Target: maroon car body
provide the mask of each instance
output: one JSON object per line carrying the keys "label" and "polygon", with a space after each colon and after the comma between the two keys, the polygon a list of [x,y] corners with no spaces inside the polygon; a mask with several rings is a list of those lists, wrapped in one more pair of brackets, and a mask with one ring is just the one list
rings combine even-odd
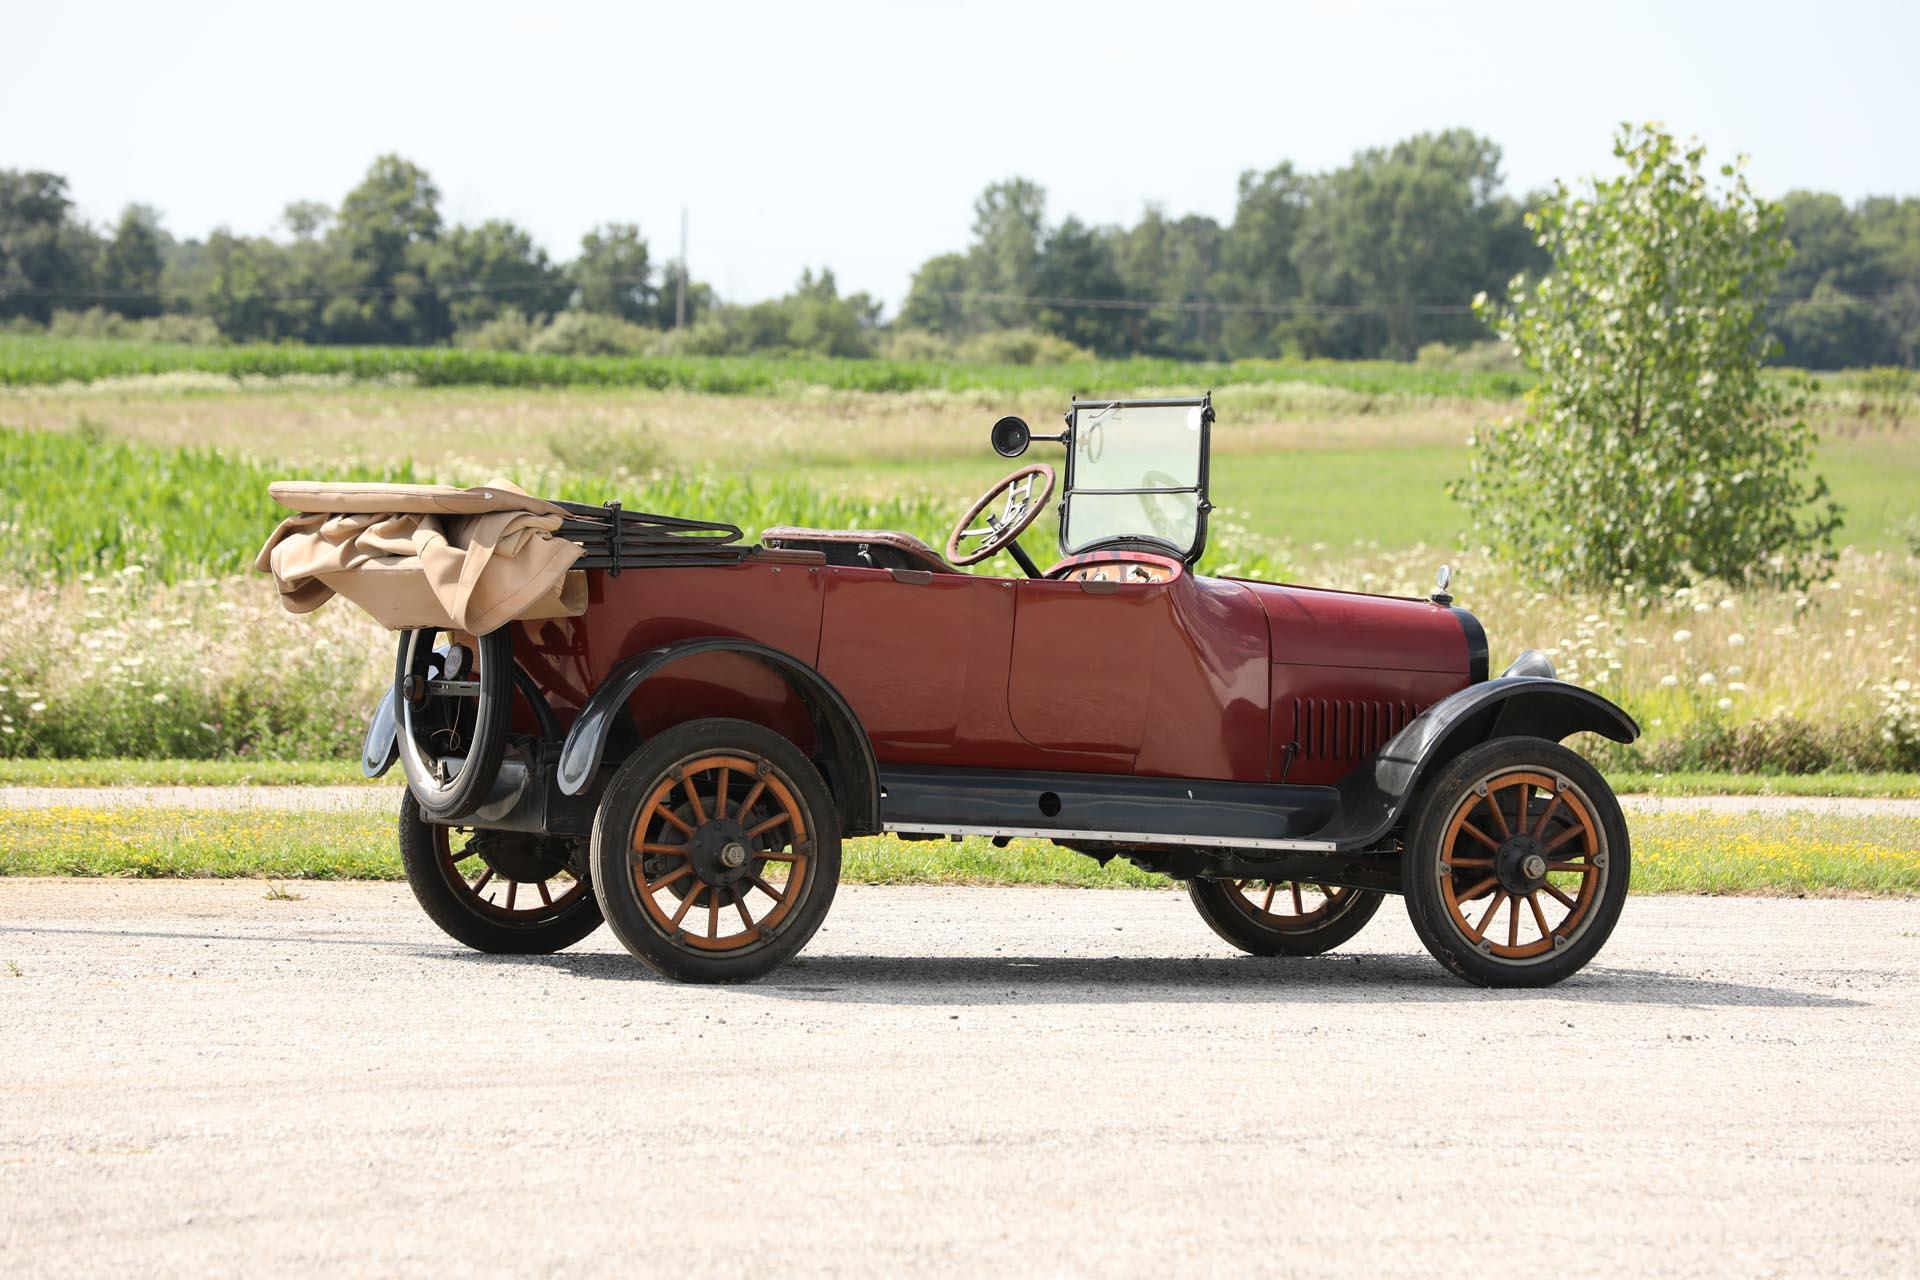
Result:
{"label": "maroon car body", "polygon": [[[668,569],[589,578],[589,608],[582,617],[519,624],[514,649],[565,726],[629,655],[687,640],[721,635],[759,643],[814,668],[847,699],[881,765],[964,766],[1332,785],[1408,725],[1421,710],[1485,677],[1485,652],[1464,612],[1431,602],[1198,576],[1175,558],[1144,552],[1087,554],[1061,560],[1041,580],[826,564],[821,554],[785,550],[729,566]],[[804,739],[808,716],[793,689],[760,662],[725,650],[693,656],[663,671],[631,709],[644,736],[699,716],[732,715]],[[1069,580],[1074,569],[1117,560],[1164,569],[1168,580],[1138,583]]]}
{"label": "maroon car body", "polygon": [[[448,931],[493,950],[565,944],[596,902],[635,954],[675,978],[757,977],[804,944],[832,892],[800,877],[837,871],[839,837],[892,831],[906,838],[1043,838],[1104,860],[1120,856],[1187,882],[1204,919],[1229,942],[1258,954],[1313,954],[1351,937],[1387,893],[1404,893],[1428,947],[1463,978],[1502,986],[1553,982],[1582,966],[1609,931],[1627,880],[1627,831],[1603,779],[1559,741],[1583,730],[1630,742],[1638,728],[1605,698],[1564,683],[1534,650],[1491,679],[1484,629],[1444,591],[1416,600],[1197,574],[1205,544],[1212,403],[1198,400],[1076,402],[1067,413],[1059,561],[1042,571],[1017,541],[1052,495],[1052,468],[1028,465],[995,488],[958,524],[944,556],[902,532],[769,528],[756,546],[678,541],[670,527],[623,559],[613,503],[614,546],[586,571],[586,610],[428,649],[404,634],[396,684],[367,735],[367,772],[406,762],[413,809],[401,832],[438,869],[409,876]],[[995,448],[1017,457],[1032,434],[1011,417],[995,425]],[[971,573],[964,566],[1005,551],[1022,565],[1020,577]],[[483,775],[456,806],[449,778],[477,767]],[[534,884],[540,906],[514,905],[513,885]],[[452,847],[451,831],[469,832],[471,856]],[[561,929],[554,889],[576,914]],[[723,934],[721,912],[737,912],[741,927]],[[508,885],[507,909],[481,892]],[[487,925],[454,929],[460,910]]]}

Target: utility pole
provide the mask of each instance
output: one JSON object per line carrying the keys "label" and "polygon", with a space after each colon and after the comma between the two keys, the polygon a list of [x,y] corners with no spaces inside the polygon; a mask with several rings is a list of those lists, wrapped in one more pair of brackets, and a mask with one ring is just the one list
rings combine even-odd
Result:
{"label": "utility pole", "polygon": [[676,275],[675,329],[685,328],[686,318],[687,246],[687,209],[683,205],[680,230],[679,270]]}

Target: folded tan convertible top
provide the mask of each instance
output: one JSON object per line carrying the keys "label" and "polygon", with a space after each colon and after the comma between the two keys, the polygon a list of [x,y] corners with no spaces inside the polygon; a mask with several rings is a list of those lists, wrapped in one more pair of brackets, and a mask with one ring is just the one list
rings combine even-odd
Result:
{"label": "folded tan convertible top", "polygon": [[559,517],[565,514],[559,505],[531,495],[506,481],[469,488],[441,485],[386,483],[352,483],[313,481],[282,481],[269,484],[269,495],[281,505],[300,513],[475,515],[498,511],[522,511]]}
{"label": "folded tan convertible top", "polygon": [[585,575],[568,570],[583,551],[578,543],[556,535],[566,511],[505,481],[463,490],[452,486],[288,481],[270,485],[271,497],[296,512],[277,527],[255,560],[255,569],[274,575],[285,607],[296,614],[312,611],[339,593],[391,628],[445,627],[481,635],[513,620],[573,616],[585,611]]}

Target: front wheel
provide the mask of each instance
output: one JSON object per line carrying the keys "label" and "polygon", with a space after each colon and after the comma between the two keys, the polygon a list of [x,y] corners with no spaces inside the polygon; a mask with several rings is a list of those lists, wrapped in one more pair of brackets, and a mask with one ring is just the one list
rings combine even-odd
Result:
{"label": "front wheel", "polygon": [[635,957],[666,977],[689,982],[739,982],[761,977],[800,951],[821,924],[835,894],[840,866],[840,830],[832,795],[807,757],[783,736],[744,720],[708,719],[675,726],[653,738],[621,767],[609,783],[596,816],[592,844],[593,887],[612,931]]}
{"label": "front wheel", "polygon": [[1350,940],[1374,916],[1384,896],[1380,892],[1302,882],[1217,879],[1195,879],[1189,882],[1189,896],[1204,921],[1224,940],[1250,954],[1262,956],[1304,956],[1322,954]]}
{"label": "front wheel", "polygon": [[1630,847],[1624,816],[1609,786],[1595,769],[1576,753],[1543,738],[1498,738],[1470,749],[1449,764],[1424,792],[1403,857],[1403,888],[1411,921],[1430,952],[1449,970],[1477,986],[1536,987],[1551,985],[1578,971],[1600,950],[1617,921],[1629,887]]}

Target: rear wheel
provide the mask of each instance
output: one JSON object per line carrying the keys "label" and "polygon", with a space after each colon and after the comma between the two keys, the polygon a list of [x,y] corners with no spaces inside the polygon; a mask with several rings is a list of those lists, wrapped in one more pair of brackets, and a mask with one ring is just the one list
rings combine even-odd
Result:
{"label": "rear wheel", "polygon": [[1266,956],[1322,954],[1350,940],[1375,914],[1384,896],[1379,892],[1307,882],[1217,879],[1196,879],[1189,882],[1188,893],[1203,920],[1224,940],[1250,954]]}
{"label": "rear wheel", "polygon": [[399,824],[401,854],[409,885],[424,910],[449,936],[479,951],[504,954],[546,954],[569,947],[594,931],[601,922],[601,911],[585,880],[584,854],[575,841],[516,832],[471,830],[426,822],[417,798],[409,791],[402,799]]}
{"label": "rear wheel", "polygon": [[829,790],[804,754],[781,735],[743,720],[709,719],[676,726],[655,737],[621,767],[609,784],[595,820],[592,862],[596,893],[613,932],[637,958],[667,977],[690,982],[733,982],[759,978],[800,951],[822,922],[837,888],[840,862],[839,822]]}
{"label": "rear wheel", "polygon": [[1424,793],[1403,858],[1403,886],[1411,921],[1430,952],[1455,974],[1479,986],[1534,987],[1553,984],[1581,969],[1600,949],[1616,924],[1628,890],[1631,851],[1625,821],[1616,798],[1600,774],[1578,754],[1545,739],[1513,737],[1482,743],[1450,763]]}

